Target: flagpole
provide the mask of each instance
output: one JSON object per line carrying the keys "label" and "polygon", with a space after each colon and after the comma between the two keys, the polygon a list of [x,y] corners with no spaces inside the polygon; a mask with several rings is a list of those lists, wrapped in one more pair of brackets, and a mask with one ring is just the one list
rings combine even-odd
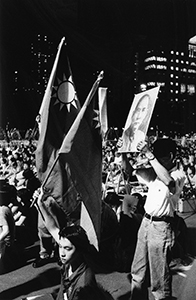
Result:
{"label": "flagpole", "polygon": [[61,49],[63,44],[65,40],[65,38],[64,36],[61,40],[61,42],[59,44],[57,53],[54,63],[51,73],[46,89],[44,97],[39,111],[39,115],[42,115],[43,110],[45,106],[45,104],[48,98],[48,93],[52,92],[51,91],[51,87],[54,79],[55,72],[56,74],[56,69],[60,54]]}

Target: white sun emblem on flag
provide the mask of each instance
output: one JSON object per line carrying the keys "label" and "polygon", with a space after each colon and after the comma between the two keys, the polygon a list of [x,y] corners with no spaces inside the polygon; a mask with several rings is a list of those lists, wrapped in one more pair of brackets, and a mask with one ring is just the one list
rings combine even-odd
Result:
{"label": "white sun emblem on flag", "polygon": [[95,110],[94,108],[94,113],[95,115],[93,119],[95,123],[95,129],[99,129],[98,128],[101,130],[100,116],[99,111],[100,110]]}
{"label": "white sun emblem on flag", "polygon": [[76,93],[72,79],[72,76],[71,76],[67,79],[64,73],[63,78],[61,81],[58,77],[57,80],[58,84],[52,88],[54,88],[54,89],[52,97],[56,99],[54,105],[59,104],[60,104],[60,110],[66,105],[68,111],[70,111],[70,108],[72,104],[76,109],[77,107],[77,97]]}

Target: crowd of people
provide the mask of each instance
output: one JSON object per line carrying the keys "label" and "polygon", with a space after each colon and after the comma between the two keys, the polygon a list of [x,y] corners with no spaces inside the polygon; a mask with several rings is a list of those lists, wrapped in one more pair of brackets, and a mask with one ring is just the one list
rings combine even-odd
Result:
{"label": "crowd of people", "polygon": [[[15,267],[11,255],[17,255],[17,247],[25,249],[24,232],[32,231],[30,244],[39,238],[41,249],[42,240],[39,235],[38,220],[38,212],[42,211],[44,224],[53,246],[49,256],[41,257],[32,264],[37,268],[51,261],[55,257],[56,261],[62,266],[62,278],[60,290],[58,295],[53,295],[54,299],[91,299],[95,290],[100,299],[112,299],[112,296],[97,285],[94,275],[98,269],[110,271],[126,272],[130,281],[131,299],[148,299],[148,287],[150,286],[155,299],[172,299],[170,264],[173,260],[177,259],[185,266],[193,262],[189,254],[186,224],[178,214],[178,199],[195,198],[196,178],[196,154],[195,137],[182,139],[159,138],[151,137],[148,142],[144,141],[139,143],[137,152],[129,153],[120,153],[121,139],[115,138],[103,142],[102,202],[100,246],[98,251],[90,245],[85,231],[77,224],[63,228],[53,219],[46,209],[42,200],[43,192],[40,188],[41,184],[37,177],[35,158],[36,143],[31,142],[25,143],[21,142],[2,144],[0,150],[0,273],[8,272]],[[37,192],[38,198],[37,208],[31,204]],[[85,257],[93,253],[93,265]],[[85,283],[83,278],[88,279]]]}

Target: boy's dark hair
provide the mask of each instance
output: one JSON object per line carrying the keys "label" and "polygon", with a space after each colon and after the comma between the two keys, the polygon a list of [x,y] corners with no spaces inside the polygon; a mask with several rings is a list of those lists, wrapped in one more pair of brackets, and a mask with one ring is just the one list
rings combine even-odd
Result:
{"label": "boy's dark hair", "polygon": [[176,157],[177,147],[176,142],[173,140],[169,138],[162,138],[155,141],[152,146],[154,155],[158,158],[162,158],[170,155],[170,153],[172,153],[174,158]]}
{"label": "boy's dark hair", "polygon": [[84,252],[88,251],[88,250],[90,243],[86,232],[81,226],[77,225],[72,225],[70,226],[64,227],[59,233],[59,237],[66,238],[80,251]]}
{"label": "boy's dark hair", "polygon": [[108,192],[104,200],[106,203],[112,206],[119,206],[123,203],[118,199],[120,199],[124,197],[120,196],[115,192]]}

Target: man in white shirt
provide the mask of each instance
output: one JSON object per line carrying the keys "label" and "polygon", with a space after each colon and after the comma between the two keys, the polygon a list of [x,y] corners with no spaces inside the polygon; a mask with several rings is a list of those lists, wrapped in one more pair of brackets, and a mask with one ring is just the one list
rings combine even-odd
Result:
{"label": "man in white shirt", "polygon": [[131,300],[135,300],[140,299],[144,300],[148,299],[148,287],[150,281],[151,290],[156,300],[167,299],[172,299],[171,280],[171,276],[169,268],[169,264],[172,258],[172,250],[175,240],[175,235],[173,227],[173,220],[176,203],[180,196],[185,180],[185,176],[183,172],[177,169],[175,161],[176,153],[176,145],[174,141],[170,139],[159,139],[153,143],[153,153],[150,151],[145,142],[138,143],[138,150],[143,152],[149,161],[151,168],[144,170],[136,170],[136,176],[148,185],[148,192],[144,208],[145,214],[138,233],[138,237],[136,249],[129,278],[131,278]]}

